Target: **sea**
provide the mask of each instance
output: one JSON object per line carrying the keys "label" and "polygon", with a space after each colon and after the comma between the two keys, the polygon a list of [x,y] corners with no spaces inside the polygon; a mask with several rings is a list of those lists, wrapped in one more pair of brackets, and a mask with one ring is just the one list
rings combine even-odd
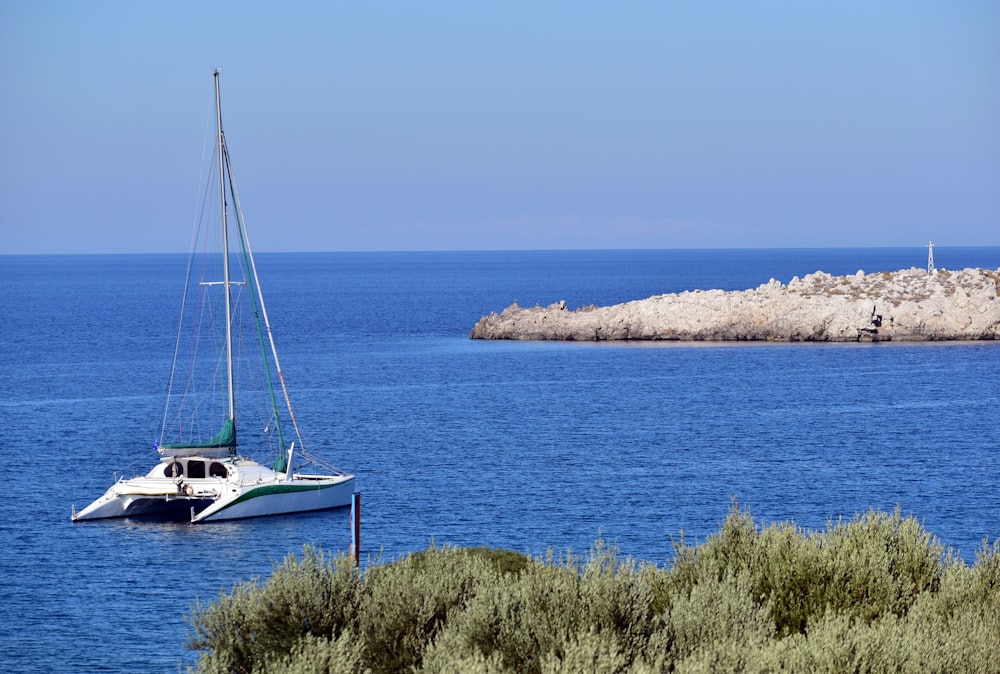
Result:
{"label": "sea", "polygon": [[[663,250],[258,254],[257,262],[282,364],[304,435],[336,466],[356,474],[361,498],[361,554],[364,565],[388,562],[432,545],[491,546],[542,556],[548,552],[586,554],[599,539],[637,560],[668,566],[677,540],[698,543],[715,533],[733,506],[748,510],[760,524],[790,521],[811,531],[874,509],[911,515],[971,565],[984,540],[1000,538],[1000,343],[730,344],[495,342],[468,339],[478,318],[512,304],[604,305],[692,289],[740,290],[821,270],[836,275],[926,267],[927,249]],[[77,256],[0,256],[0,466],[0,670],[7,672],[183,672],[199,655],[186,647],[192,607],[253,578],[266,579],[275,565],[311,544],[337,554],[350,546],[350,509],[200,525],[127,519],[71,524],[71,509],[85,507],[122,475],[145,474],[154,464],[187,261],[187,255],[85,255]],[[934,253],[938,268],[1000,267],[1000,248],[939,248]]]}

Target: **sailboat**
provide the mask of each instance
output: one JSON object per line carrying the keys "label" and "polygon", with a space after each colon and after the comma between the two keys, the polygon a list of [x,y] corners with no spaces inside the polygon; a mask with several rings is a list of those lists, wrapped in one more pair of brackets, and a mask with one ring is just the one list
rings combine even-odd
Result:
{"label": "sailboat", "polygon": [[[221,227],[198,226],[196,240],[219,242],[221,250],[196,266],[197,252],[192,252],[160,437],[154,445],[160,459],[147,474],[127,478],[122,476],[101,496],[79,512],[73,509],[72,521],[138,516],[179,517],[198,523],[328,509],[349,505],[355,488],[355,477],[332,466],[305,444],[295,416],[277,352],[237,192],[222,123],[219,69],[214,72],[216,134],[214,168],[209,174],[219,184],[207,190],[202,211],[205,222],[218,212]],[[256,399],[263,403],[256,416],[244,414],[244,399]],[[178,368],[180,354],[192,355],[189,373],[182,377]],[[269,465],[254,457],[268,452],[274,461]],[[280,388],[284,405],[279,405],[275,388]],[[200,355],[207,346],[212,358]],[[218,197],[217,211],[210,202]],[[251,445],[254,452],[241,451]]]}

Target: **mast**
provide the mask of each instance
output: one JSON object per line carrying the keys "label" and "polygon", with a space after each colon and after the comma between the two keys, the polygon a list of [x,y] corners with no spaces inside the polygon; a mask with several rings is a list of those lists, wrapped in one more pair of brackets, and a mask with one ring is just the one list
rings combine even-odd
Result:
{"label": "mast", "polygon": [[217,143],[222,234],[226,329],[227,377],[227,386],[229,417],[235,424],[235,407],[233,363],[232,350],[232,321],[230,287],[230,274],[225,179],[224,156],[224,140],[222,124],[220,86],[220,69],[215,69],[214,74],[217,120]]}

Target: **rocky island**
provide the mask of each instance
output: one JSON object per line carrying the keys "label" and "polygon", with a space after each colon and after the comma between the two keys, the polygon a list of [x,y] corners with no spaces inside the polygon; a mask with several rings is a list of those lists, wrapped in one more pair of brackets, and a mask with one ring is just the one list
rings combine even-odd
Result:
{"label": "rocky island", "polygon": [[1000,340],[1000,270],[966,269],[959,271],[914,269],[837,277],[820,271],[783,283],[773,279],[757,288],[742,291],[698,290],[667,294],[605,307],[586,306],[571,311],[564,301],[545,307],[522,308],[515,303],[500,312],[481,317],[472,330],[471,339],[609,341],[614,340],[761,341],[807,341],[840,342],[927,340]]}

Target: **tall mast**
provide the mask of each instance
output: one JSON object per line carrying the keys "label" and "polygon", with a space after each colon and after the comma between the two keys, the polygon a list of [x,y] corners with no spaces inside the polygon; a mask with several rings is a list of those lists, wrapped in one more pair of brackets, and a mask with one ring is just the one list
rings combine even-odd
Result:
{"label": "tall mast", "polygon": [[232,330],[231,300],[230,293],[230,274],[225,179],[224,156],[224,140],[222,124],[219,69],[215,69],[214,77],[217,118],[217,150],[218,156],[223,258],[226,328],[227,378],[227,386],[229,413],[229,418],[235,422],[235,402],[233,381]]}

